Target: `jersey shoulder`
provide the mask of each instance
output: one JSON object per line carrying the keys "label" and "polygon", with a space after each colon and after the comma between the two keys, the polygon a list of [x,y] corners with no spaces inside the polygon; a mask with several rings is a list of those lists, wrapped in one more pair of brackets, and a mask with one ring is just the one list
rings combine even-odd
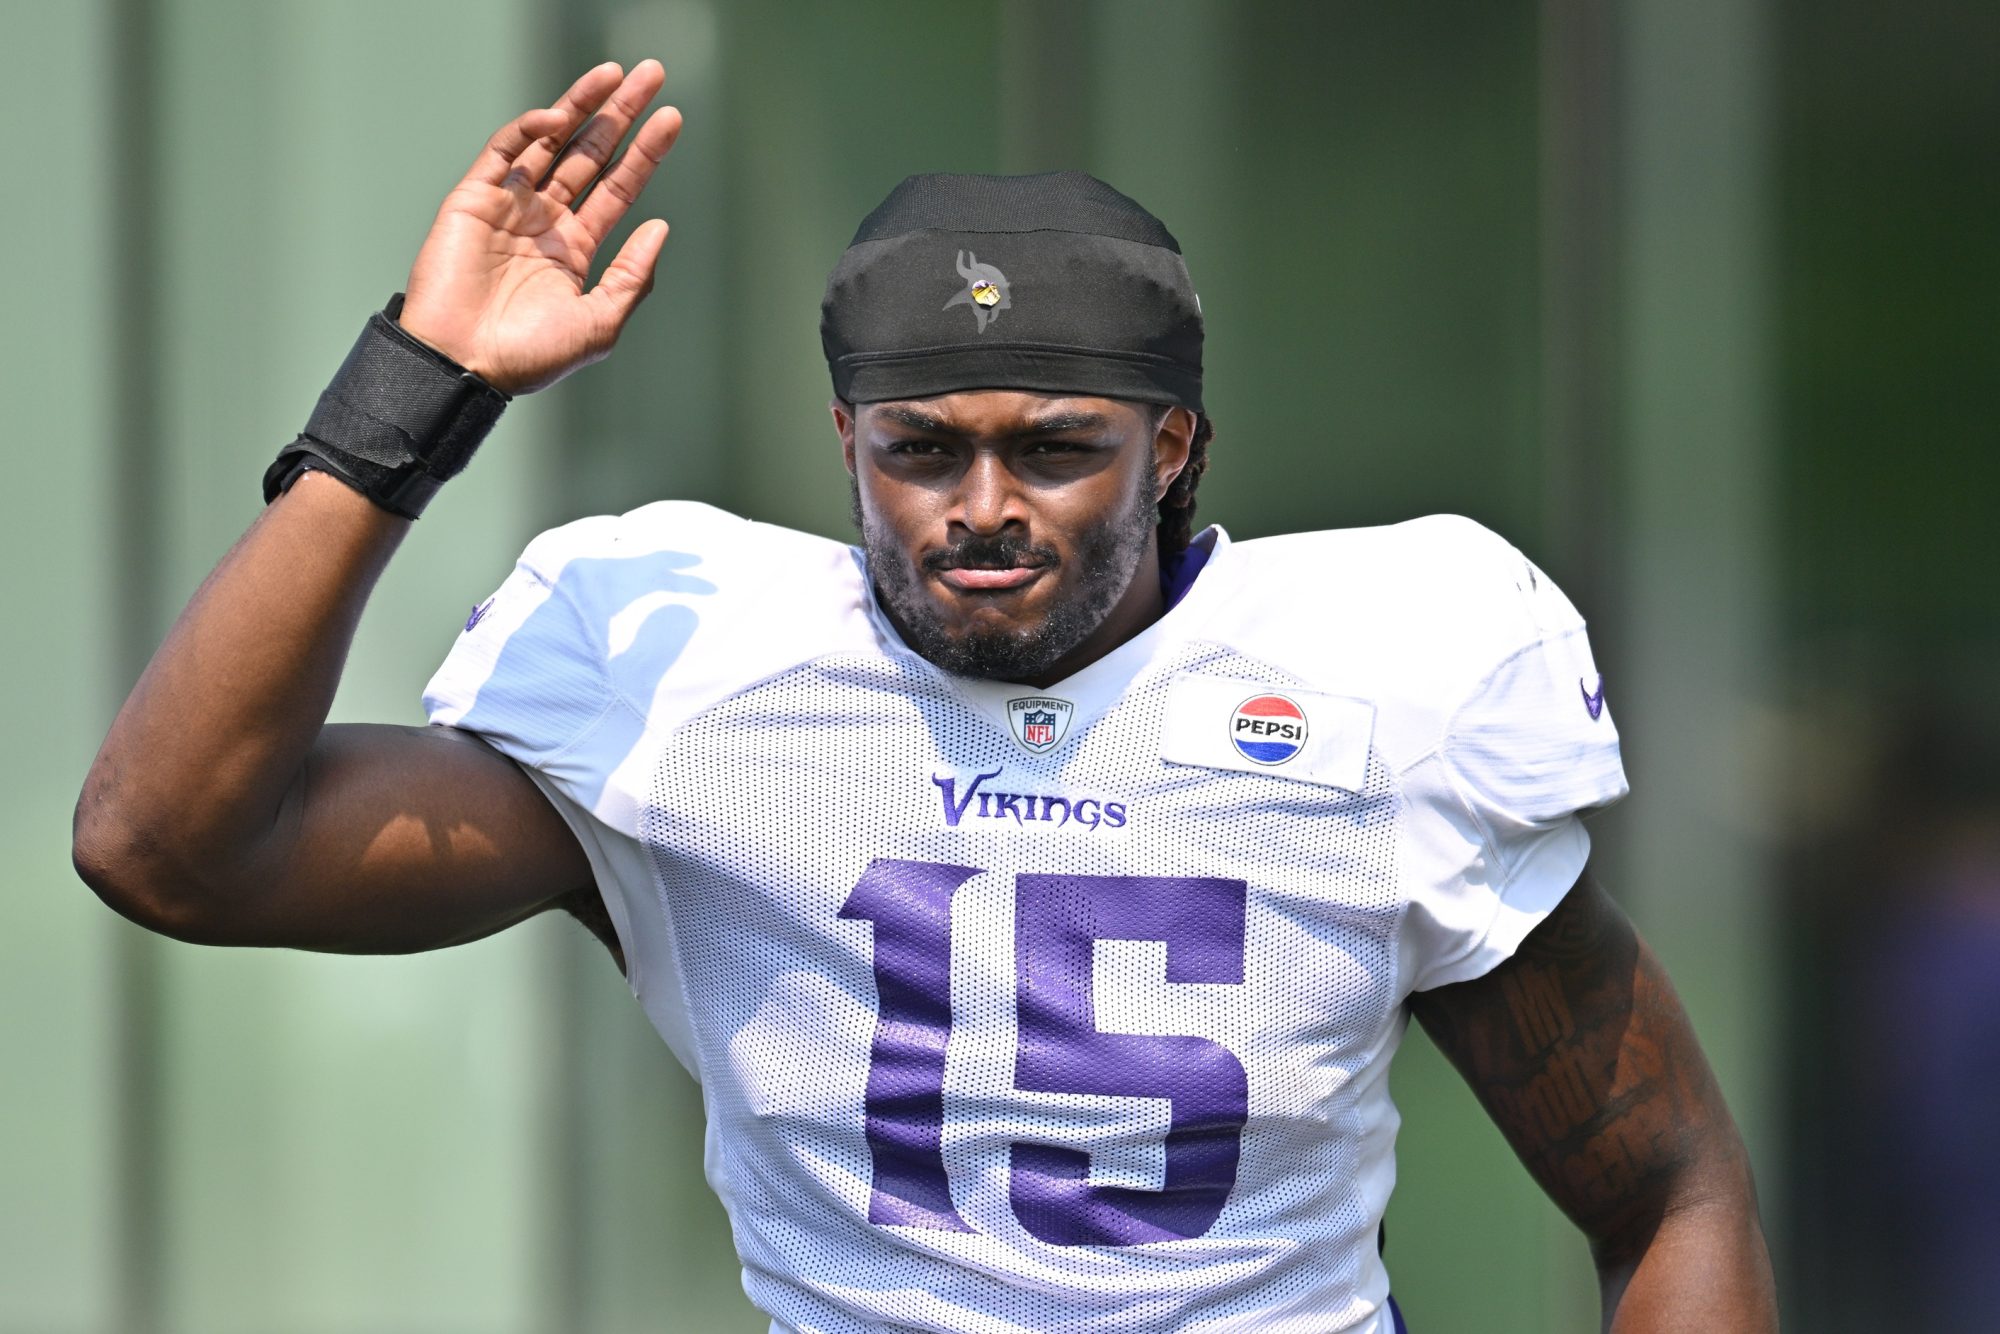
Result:
{"label": "jersey shoulder", "polygon": [[574,734],[614,707],[645,721],[649,729],[671,729],[721,698],[794,665],[834,653],[872,651],[877,640],[868,614],[864,579],[853,549],[828,539],[746,520],[706,504],[663,500],[620,515],[585,518],[545,532],[529,543],[509,578],[467,625],[425,696],[432,720],[520,738],[519,749],[537,754],[561,749]]}
{"label": "jersey shoulder", "polygon": [[1366,634],[1380,651],[1400,657],[1416,653],[1491,661],[1542,635],[1578,628],[1583,620],[1550,580],[1507,540],[1472,519],[1437,514],[1388,526],[1300,533],[1246,541],[1232,547],[1245,629],[1316,649],[1336,642],[1351,649]]}
{"label": "jersey shoulder", "polygon": [[[663,591],[694,592],[673,587],[676,573],[700,568],[705,576],[723,575],[725,586],[703,587],[703,594],[727,596],[749,593],[748,582],[777,564],[790,564],[799,574],[795,584],[804,592],[806,585],[840,573],[853,564],[851,549],[839,543],[782,527],[754,522],[705,503],[664,499],[621,514],[585,517],[541,533],[528,544],[518,562],[581,607],[623,603],[629,592],[648,592],[649,578],[659,578]],[[804,594],[822,601],[823,587]]]}
{"label": "jersey shoulder", "polygon": [[1554,584],[1507,540],[1470,518],[1436,514],[1386,526],[1298,533],[1232,543],[1227,604],[1209,630],[1215,637],[1329,692],[1360,696],[1412,714],[1418,731],[1427,734],[1509,657],[1545,640],[1581,633],[1582,618]]}
{"label": "jersey shoulder", "polygon": [[631,705],[667,727],[749,684],[800,663],[832,654],[872,651],[877,640],[868,615],[865,578],[853,548],[823,537],[748,520],[704,503],[662,500],[621,515],[587,518],[540,535],[525,551],[521,562],[542,577],[573,609],[590,651],[604,663],[611,687]]}

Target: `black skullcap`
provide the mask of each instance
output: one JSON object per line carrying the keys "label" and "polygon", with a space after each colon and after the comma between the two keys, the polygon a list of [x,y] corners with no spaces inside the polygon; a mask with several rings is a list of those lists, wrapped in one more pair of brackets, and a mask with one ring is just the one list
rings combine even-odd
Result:
{"label": "black skullcap", "polygon": [[822,308],[821,335],[836,395],[849,402],[868,402],[991,388],[1103,396],[1201,409],[1202,315],[1176,240],[1159,220],[1126,196],[1086,173],[1066,172],[1021,176],[932,174],[908,176],[863,222],[831,275]]}

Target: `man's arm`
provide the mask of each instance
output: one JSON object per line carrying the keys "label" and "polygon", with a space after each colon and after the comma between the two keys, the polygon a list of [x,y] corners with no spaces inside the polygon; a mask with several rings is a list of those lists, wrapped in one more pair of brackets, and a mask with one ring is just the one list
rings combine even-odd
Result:
{"label": "man's arm", "polygon": [[1630,923],[1586,871],[1555,911],[1530,934],[1515,956],[1480,978],[1412,995],[1412,1012],[1470,1085],[1534,1178],[1588,1237],[1600,1277],[1606,1330],[1621,1334],[1687,1330],[1754,1334],[1777,1329],[1775,1290],[1747,1153],[1671,983]]}
{"label": "man's arm", "polygon": [[[476,939],[591,889],[588,861],[559,814],[510,759],[452,730],[324,724],[364,602],[410,525],[323,472],[306,472],[265,510],[192,598],[121,710],[89,773],[76,810],[73,851],[79,873],[112,907],[148,927],[188,940],[361,952],[414,951]],[[648,289],[666,230],[657,220],[637,229],[593,288],[585,289],[594,251],[639,193],[679,130],[679,114],[666,107],[649,118],[615,165],[611,155],[664,81],[658,63],[645,61],[626,76],[613,64],[591,70],[552,108],[528,112],[497,132],[444,203],[411,272],[403,329],[510,393],[533,391],[604,355]]]}

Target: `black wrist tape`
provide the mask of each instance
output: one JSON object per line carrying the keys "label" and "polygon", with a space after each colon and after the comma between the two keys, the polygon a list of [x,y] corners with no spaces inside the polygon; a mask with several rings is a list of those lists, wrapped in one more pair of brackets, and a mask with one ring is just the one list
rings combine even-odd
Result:
{"label": "black wrist tape", "polygon": [[316,406],[300,436],[281,451],[263,478],[266,503],[288,488],[302,470],[316,468],[331,473],[381,507],[408,518],[417,518],[443,483],[463,469],[511,397],[403,330],[397,322],[404,296],[398,292],[381,313],[373,315]]}

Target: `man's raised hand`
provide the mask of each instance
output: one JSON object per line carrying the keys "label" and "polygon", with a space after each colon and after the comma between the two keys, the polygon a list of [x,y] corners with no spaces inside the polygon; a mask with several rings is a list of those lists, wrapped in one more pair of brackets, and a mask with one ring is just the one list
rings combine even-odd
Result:
{"label": "man's raised hand", "polygon": [[445,200],[413,266],[400,322],[406,330],[512,395],[537,390],[608,354],[631,312],[649,291],[668,227],[651,218],[632,233],[594,287],[585,289],[597,248],[636,199],[680,132],[681,114],[670,106],[651,113],[614,166],[611,156],[665,82],[661,64],[649,58],[624,75],[615,63],[602,64],[583,75],[553,107],[525,113],[498,131]]}

